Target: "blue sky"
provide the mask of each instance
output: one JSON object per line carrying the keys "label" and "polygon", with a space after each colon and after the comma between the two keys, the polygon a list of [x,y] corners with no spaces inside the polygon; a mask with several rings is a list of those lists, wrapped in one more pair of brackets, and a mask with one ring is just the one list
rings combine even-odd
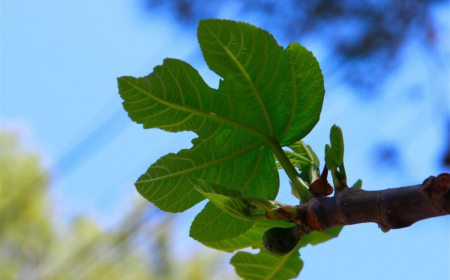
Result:
{"label": "blue sky", "polygon": [[[145,76],[167,56],[185,60],[197,69],[210,86],[217,87],[219,78],[210,71],[202,60],[194,30],[182,28],[165,15],[145,15],[137,1],[30,1],[26,2],[8,0],[2,2],[1,33],[1,127],[21,131],[26,144],[42,154],[53,175],[52,198],[56,204],[58,223],[65,224],[69,218],[80,213],[89,213],[107,227],[113,226],[130,206],[136,193],[133,183],[152,163],[165,154],[189,147],[194,133],[173,134],[157,130],[146,130],[129,120],[118,95],[116,78],[124,75]],[[421,183],[427,176],[448,172],[440,163],[447,133],[445,125],[449,118],[449,3],[436,9],[436,20],[442,28],[438,51],[443,61],[433,61],[417,42],[412,41],[403,51],[403,64],[380,88],[381,94],[369,102],[354,94],[354,89],[344,84],[329,71],[326,64],[327,50],[310,39],[300,41],[316,55],[325,73],[326,96],[321,121],[306,139],[322,159],[324,146],[328,141],[329,128],[335,123],[342,127],[346,144],[346,167],[350,182],[363,178],[363,188],[372,190],[397,187]],[[352,279],[362,277],[366,279],[448,279],[450,263],[449,216],[420,222],[406,229],[392,231],[384,235],[373,223],[346,227],[339,238],[324,244],[303,249],[301,255],[305,265],[300,278],[316,279],[314,268],[317,263],[328,263],[327,269],[321,272],[321,279]],[[182,214],[176,215],[179,228],[177,241],[185,245],[179,251],[188,256],[188,249],[197,246],[196,242],[188,237],[189,223],[203,206],[200,204]],[[78,148],[78,163],[67,160],[60,166],[61,159],[107,119],[114,123],[101,133]],[[377,147],[400,146],[397,166],[380,164],[375,158]],[[281,186],[278,200],[285,203],[297,203],[290,193],[287,177],[281,174]],[[264,19],[239,17],[230,8],[222,13],[224,18],[246,21],[256,25]],[[268,29],[277,39],[279,32]],[[288,42],[278,41],[285,46]],[[92,147],[84,154],[86,147]]]}

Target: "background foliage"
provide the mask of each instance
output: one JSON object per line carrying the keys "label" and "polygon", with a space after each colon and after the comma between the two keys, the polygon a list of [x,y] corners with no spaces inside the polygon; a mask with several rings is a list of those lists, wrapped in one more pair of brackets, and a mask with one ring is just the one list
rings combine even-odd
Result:
{"label": "background foliage", "polygon": [[[65,228],[55,227],[53,211],[54,207],[48,192],[49,175],[42,165],[39,155],[22,147],[18,134],[2,131],[0,135],[0,149],[2,153],[0,160],[1,175],[0,180],[0,271],[0,279],[55,279],[173,279],[237,279],[233,272],[227,273],[220,270],[220,263],[224,261],[223,255],[207,250],[196,250],[192,259],[184,260],[172,255],[169,248],[172,242],[174,227],[172,220],[166,214],[146,205],[143,200],[135,200],[135,204],[130,212],[126,214],[115,229],[107,230],[89,216],[83,215],[73,218]],[[155,215],[164,220],[159,222],[154,220]]]}

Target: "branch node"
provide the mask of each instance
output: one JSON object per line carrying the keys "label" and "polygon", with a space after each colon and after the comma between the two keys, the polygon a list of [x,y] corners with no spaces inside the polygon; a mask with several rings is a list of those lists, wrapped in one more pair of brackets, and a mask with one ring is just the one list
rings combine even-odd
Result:
{"label": "branch node", "polygon": [[447,214],[450,213],[450,209],[445,209],[444,205],[442,205],[437,201],[442,197],[449,192],[450,186],[450,173],[444,173],[437,176],[438,177],[431,176],[424,181],[421,187],[421,192],[428,194],[438,211],[443,214]]}
{"label": "branch node", "polygon": [[306,210],[306,217],[308,225],[314,229],[318,231],[322,231],[322,228],[318,219],[315,213],[311,210]]}
{"label": "branch node", "polygon": [[333,193],[333,187],[329,184],[327,180],[328,172],[327,166],[325,165],[322,173],[321,176],[310,185],[309,188],[310,193],[314,195],[327,196]]}
{"label": "branch node", "polygon": [[434,187],[432,190],[432,196],[441,196],[447,192],[449,190],[450,186],[450,174],[448,173],[442,173],[444,174],[440,174],[434,181]]}

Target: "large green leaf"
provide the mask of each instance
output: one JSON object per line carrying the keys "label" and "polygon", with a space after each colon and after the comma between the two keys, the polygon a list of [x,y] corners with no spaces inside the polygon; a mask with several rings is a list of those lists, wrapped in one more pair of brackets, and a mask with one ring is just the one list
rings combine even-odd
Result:
{"label": "large green leaf", "polygon": [[[277,192],[278,184],[278,175],[262,138],[242,128],[237,124],[229,124],[234,121],[214,117],[222,110],[217,104],[223,104],[219,96],[224,96],[218,90],[214,92],[215,99],[211,99],[211,89],[205,91],[206,85],[195,70],[186,63],[176,60],[166,59],[163,65],[156,67],[154,72],[149,76],[138,79],[130,77],[119,78],[119,86],[120,92],[125,101],[124,106],[133,120],[143,123],[145,127],[156,127],[171,131],[193,130],[200,136],[193,140],[194,147],[189,150],[183,150],[176,154],[170,154],[163,157],[151,166],[144,175],[140,177],[136,184],[138,191],[146,198],[165,211],[176,212],[184,211],[202,200],[203,196],[194,190],[188,179],[197,178],[219,183],[249,194],[266,198],[274,198]],[[255,178],[264,178],[266,183],[257,186]],[[179,92],[175,92],[178,84]],[[216,112],[216,115],[209,112]]]}
{"label": "large green leaf", "polygon": [[[288,145],[306,136],[318,121],[324,96],[323,78],[317,61],[311,53],[298,44],[292,42],[285,51],[268,32],[247,24],[223,20],[204,20],[199,23],[198,40],[208,66],[223,78],[218,89],[212,89],[203,81],[198,72],[187,63],[174,59],[167,59],[149,75],[141,78],[125,77],[118,78],[120,94],[124,101],[124,106],[131,119],[147,128],[159,128],[170,132],[193,131],[198,135],[191,149],[164,156],[151,166],[136,182],[137,189],[143,196],[163,210],[173,212],[182,212],[205,198],[194,189],[188,179],[197,178],[250,195],[266,199],[274,199],[278,191],[279,180],[272,153],[267,149],[271,145]],[[236,220],[225,212],[211,222],[195,218],[193,228],[210,227],[210,232],[227,232]],[[204,218],[223,211],[209,204],[199,215]],[[201,221],[202,225],[194,225]]]}

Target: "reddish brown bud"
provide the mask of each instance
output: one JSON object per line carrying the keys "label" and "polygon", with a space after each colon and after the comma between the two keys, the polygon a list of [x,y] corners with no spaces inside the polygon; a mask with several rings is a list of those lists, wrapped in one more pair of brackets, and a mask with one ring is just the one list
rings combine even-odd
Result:
{"label": "reddish brown bud", "polygon": [[333,187],[329,184],[327,180],[328,172],[326,165],[325,165],[324,169],[320,177],[309,186],[309,191],[314,195],[322,195],[326,196],[332,194],[333,192]]}

